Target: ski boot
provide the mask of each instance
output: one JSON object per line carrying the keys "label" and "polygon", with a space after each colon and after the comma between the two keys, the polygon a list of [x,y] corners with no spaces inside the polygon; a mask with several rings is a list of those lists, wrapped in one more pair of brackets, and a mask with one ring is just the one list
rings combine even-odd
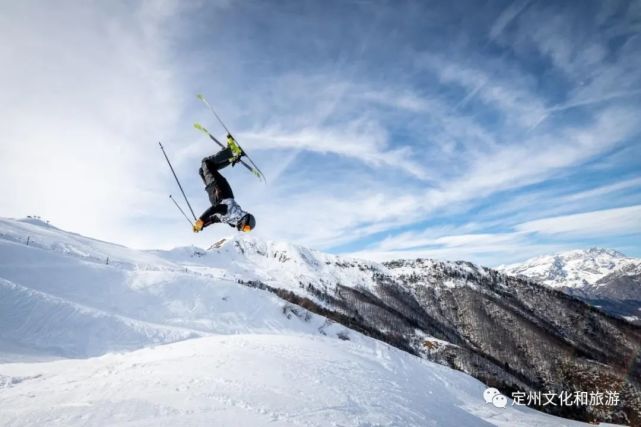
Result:
{"label": "ski boot", "polygon": [[241,157],[245,154],[242,149],[237,143],[233,137],[229,133],[227,136],[227,144],[233,155],[233,156],[230,160],[232,167],[240,161]]}

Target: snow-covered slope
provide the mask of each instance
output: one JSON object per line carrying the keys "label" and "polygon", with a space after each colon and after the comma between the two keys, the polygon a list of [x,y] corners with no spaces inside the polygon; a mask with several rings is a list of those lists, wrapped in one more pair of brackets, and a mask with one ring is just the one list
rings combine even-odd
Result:
{"label": "snow-covered slope", "polygon": [[600,280],[610,274],[618,272],[626,273],[641,272],[641,259],[630,258],[619,252],[607,249],[593,248],[586,250],[575,250],[552,255],[536,257],[519,264],[498,267],[501,270],[512,275],[521,275],[537,281],[551,287],[558,288],[566,287],[578,289],[597,284]]}
{"label": "snow-covered slope", "polygon": [[3,403],[0,419],[2,425],[80,425],[211,426],[366,426],[571,426],[584,424],[545,415],[523,407],[497,408],[482,401],[483,385],[469,376],[422,360],[370,339],[343,341],[320,336],[275,334],[219,335],[120,354],[111,354],[98,358],[31,364],[0,364],[0,398]]}
{"label": "snow-covered slope", "polygon": [[[287,303],[270,293],[237,284],[238,280],[264,279],[287,282],[291,288],[310,279],[322,287],[324,280],[311,272],[320,272],[341,280],[363,269],[385,268],[364,262],[348,261],[286,245],[236,240],[207,252],[196,248],[141,252],[67,233],[43,223],[0,219],[0,425],[319,425],[477,426],[482,425],[579,425],[520,407],[496,408],[482,400],[483,385],[472,377],[403,352]],[[342,274],[336,263],[348,265]],[[287,263],[288,267],[277,269],[275,263]],[[33,362],[54,357],[62,360]]]}
{"label": "snow-covered slope", "polygon": [[[231,270],[193,265],[197,261],[174,262],[171,258],[197,259],[204,251],[194,248],[182,248],[164,254],[166,258],[151,252],[136,251],[61,231],[42,223],[0,220],[0,343],[0,360],[11,360],[9,348],[28,348],[33,355],[67,357],[80,357],[100,355],[108,351],[134,349],[153,344],[166,343],[203,335],[256,332],[261,333],[315,331],[322,325],[292,322],[282,315],[283,302],[276,297],[238,285]],[[213,264],[226,265],[224,260],[211,258]]]}

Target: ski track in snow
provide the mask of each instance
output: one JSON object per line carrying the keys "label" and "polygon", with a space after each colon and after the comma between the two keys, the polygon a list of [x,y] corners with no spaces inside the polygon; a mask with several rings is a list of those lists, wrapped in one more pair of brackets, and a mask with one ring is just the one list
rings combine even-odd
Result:
{"label": "ski track in snow", "polygon": [[[340,258],[280,243],[270,244],[253,241],[243,248],[238,239],[208,253],[196,248],[181,248],[171,251],[138,251],[64,232],[39,221],[0,220],[0,425],[126,425],[147,426],[170,425],[297,426],[568,426],[583,425],[520,407],[496,408],[482,401],[483,384],[468,375],[421,359],[316,316],[285,316],[284,307],[289,305],[270,293],[238,285],[236,279],[258,279],[298,289],[298,283],[313,279],[318,287],[318,270],[332,282],[359,280],[360,268],[385,267],[362,261],[345,270],[343,277],[329,265]],[[336,335],[347,333],[349,340],[338,339]],[[276,263],[287,263],[287,268],[278,268]]]}

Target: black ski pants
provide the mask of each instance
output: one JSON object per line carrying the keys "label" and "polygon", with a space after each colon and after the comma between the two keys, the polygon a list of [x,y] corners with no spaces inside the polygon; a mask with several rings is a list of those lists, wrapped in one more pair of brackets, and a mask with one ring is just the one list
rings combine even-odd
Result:
{"label": "black ski pants", "polygon": [[234,198],[232,190],[227,180],[220,174],[219,170],[224,168],[230,164],[230,160],[233,156],[232,150],[228,147],[221,150],[217,153],[211,156],[203,158],[199,173],[205,185],[205,189],[209,197],[210,203],[214,206],[218,204],[221,199]]}

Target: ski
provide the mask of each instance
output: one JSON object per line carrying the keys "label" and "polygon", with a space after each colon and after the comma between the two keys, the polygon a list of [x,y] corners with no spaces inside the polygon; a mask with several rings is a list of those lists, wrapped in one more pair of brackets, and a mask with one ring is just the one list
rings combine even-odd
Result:
{"label": "ski", "polygon": [[[229,139],[230,137],[236,147],[241,150],[249,165],[241,159],[241,163],[249,170],[260,179],[262,179],[266,184],[266,179],[263,173],[246,153],[234,138],[229,130],[213,108],[202,94],[197,94],[197,98],[204,103],[225,130]],[[198,123],[194,123],[194,127],[199,130],[205,133],[215,142],[222,147],[226,149],[226,146],[216,139],[208,130]]]}
{"label": "ski", "polygon": [[[234,141],[238,147],[242,151],[244,159],[241,156],[240,163],[246,168],[253,174],[266,183],[266,179],[264,175],[242,148],[235,140]],[[199,123],[194,123],[194,127],[202,132],[208,136],[208,137],[222,148],[228,148],[214,136],[203,126]]]}
{"label": "ski", "polygon": [[228,135],[231,135],[231,133],[226,126],[222,120],[218,115],[211,105],[208,102],[202,94],[197,94],[197,98],[203,102],[208,108],[226,131]]}

